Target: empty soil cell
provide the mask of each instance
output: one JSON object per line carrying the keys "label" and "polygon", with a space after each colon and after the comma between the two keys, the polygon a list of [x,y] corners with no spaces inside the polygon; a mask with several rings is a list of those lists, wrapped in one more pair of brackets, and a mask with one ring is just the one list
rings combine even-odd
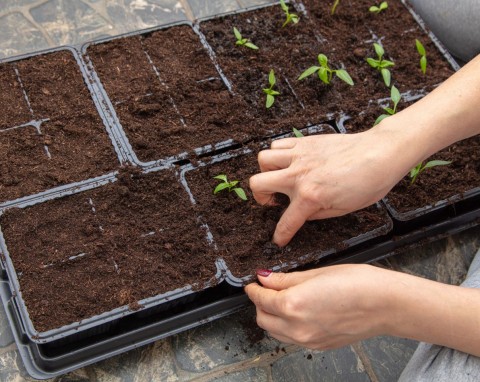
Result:
{"label": "empty soil cell", "polygon": [[[341,2],[332,16],[331,13],[331,3],[327,2],[311,0],[304,0],[308,21],[318,26],[322,33],[329,42],[332,50],[325,53],[335,62],[342,62],[348,70],[357,85],[351,89],[350,97],[345,97],[344,102],[348,105],[358,99],[363,100],[384,98],[389,96],[389,90],[385,87],[380,73],[370,66],[366,61],[367,57],[377,58],[373,46],[374,42],[379,43],[384,47],[385,53],[384,58],[392,61],[396,64],[390,69],[392,76],[392,83],[402,92],[424,90],[431,91],[434,87],[452,75],[454,70],[442,53],[422,29],[408,10],[399,0],[389,1],[387,9],[378,14],[372,13],[368,10],[373,2],[366,0]],[[419,64],[420,57],[416,49],[415,39],[420,40],[426,48],[428,64],[426,75],[421,72]]]}
{"label": "empty soil cell", "polygon": [[[221,257],[225,259],[227,266],[234,276],[240,278],[254,274],[256,269],[269,269],[289,262],[291,267],[296,267],[305,263],[312,262],[319,253],[332,249],[341,250],[346,248],[345,241],[375,230],[377,236],[388,232],[389,219],[384,210],[378,210],[376,206],[342,217],[306,223],[285,248],[279,248],[271,242],[275,227],[288,201],[284,196],[278,195],[280,206],[270,207],[257,205],[248,187],[249,178],[259,171],[255,153],[243,155],[217,163],[197,168],[184,174],[186,181],[196,202],[196,207],[203,221],[208,225]],[[234,192],[222,192],[214,195],[212,191],[219,182],[212,177],[220,174],[226,174],[229,180],[240,180],[239,184],[247,193],[248,201],[240,200]]]}
{"label": "empty soil cell", "polygon": [[423,162],[425,163],[431,160],[440,160],[451,161],[452,163],[446,166],[440,166],[431,168],[420,174],[417,178],[414,184],[410,184],[410,177],[407,176],[400,181],[387,196],[388,203],[399,213],[403,213],[415,210],[426,206],[430,206],[457,195],[462,195],[463,193],[480,187],[480,136],[476,136],[459,142],[435,154]]}
{"label": "empty soil cell", "polygon": [[205,230],[200,227],[187,194],[170,170],[144,175],[134,171],[122,172],[117,182],[71,196],[49,201],[23,209],[10,209],[5,212],[0,221],[8,252],[19,279],[21,293],[35,329],[41,332],[86,319],[124,305],[133,304],[140,300],[168,292],[189,285],[201,288],[208,282],[214,283],[216,274],[215,255],[207,242]]}
{"label": "empty soil cell", "polygon": [[216,69],[200,39],[190,26],[182,25],[148,34],[124,38],[88,47],[87,52],[112,103],[122,126],[138,158],[142,161],[156,160],[190,151],[196,148],[230,139],[242,141],[252,137],[256,132],[246,104],[240,97],[231,94]]}
{"label": "empty soil cell", "polygon": [[2,91],[0,98],[0,108],[7,111],[0,119],[0,202],[14,199],[43,191],[53,187],[101,175],[118,166],[118,160],[101,118],[98,113],[75,60],[70,52],[60,51],[0,65],[0,87]]}

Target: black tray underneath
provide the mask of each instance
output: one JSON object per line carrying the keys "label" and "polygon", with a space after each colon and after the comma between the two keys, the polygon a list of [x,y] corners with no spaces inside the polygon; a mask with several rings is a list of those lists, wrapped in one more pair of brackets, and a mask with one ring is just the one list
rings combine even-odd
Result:
{"label": "black tray underneath", "polygon": [[[236,288],[224,282],[210,290],[206,295],[189,306],[182,306],[175,310],[152,319],[151,317],[124,325],[116,326],[114,330],[95,337],[91,337],[82,341],[41,344],[31,343],[17,319],[11,292],[7,281],[0,281],[0,295],[21,356],[28,373],[33,377],[39,379],[51,378],[74,370],[195,327],[235,312],[247,304],[248,299],[241,288]],[[364,247],[360,246],[343,252],[329,255],[309,268],[346,263],[367,263],[379,260],[406,250],[462,231],[480,224],[480,207],[440,222],[400,235],[391,234],[378,239]]]}

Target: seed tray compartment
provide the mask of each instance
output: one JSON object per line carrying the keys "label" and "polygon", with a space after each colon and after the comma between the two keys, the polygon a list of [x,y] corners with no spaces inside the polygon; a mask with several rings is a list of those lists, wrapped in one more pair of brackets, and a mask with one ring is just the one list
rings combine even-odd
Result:
{"label": "seed tray compartment", "polygon": [[[221,282],[223,278],[215,257],[209,248],[203,228],[197,224],[194,212],[189,205],[188,197],[178,182],[172,169],[164,168],[145,174],[135,170],[113,176],[94,182],[90,181],[57,197],[50,194],[36,200],[25,201],[1,212],[0,248],[5,258],[8,277],[20,317],[30,341],[41,343],[67,338],[68,342],[106,331],[122,317],[141,309],[138,315],[153,314],[193,301],[199,292]],[[195,269],[195,284],[189,285],[166,284],[188,274],[189,269]],[[46,312],[63,311],[68,314],[59,320],[44,319],[44,308]],[[197,257],[204,258],[207,265],[197,264],[191,255],[181,257],[186,250],[189,254],[196,246]],[[175,222],[182,212],[187,213],[192,222],[185,220]],[[146,272],[153,281],[148,285],[143,285]],[[29,237],[25,243],[25,232],[36,232],[35,237]],[[162,215],[171,218],[173,222],[161,223]],[[42,280],[45,287],[34,289],[35,283]],[[172,190],[161,189],[165,182]],[[178,229],[178,237],[171,233],[173,229]],[[103,284],[97,295],[93,290]],[[171,205],[172,197],[178,202]],[[148,209],[148,217],[143,216]],[[138,279],[138,287],[134,282]]]}
{"label": "seed tray compartment", "polygon": [[0,119],[0,147],[4,157],[0,166],[2,177],[0,181],[0,203],[19,199],[29,195],[47,191],[53,188],[101,175],[113,171],[124,159],[117,149],[110,127],[99,111],[99,101],[91,92],[88,75],[75,49],[64,47],[16,57],[0,60],[0,83],[3,87],[0,99],[0,106],[9,103],[15,104],[18,111],[11,120],[7,117]]}
{"label": "seed tray compartment", "polygon": [[[244,188],[249,177],[258,171],[255,154],[261,147],[265,147],[265,143],[240,149],[236,153],[230,152],[199,164],[186,166],[181,174],[181,178],[202,220],[209,230],[212,242],[224,262],[227,281],[234,286],[241,287],[255,278],[254,270],[258,268],[285,271],[316,261],[323,257],[336,253],[386,234],[392,229],[392,222],[384,208],[377,206],[344,217],[317,222],[309,222],[299,232],[287,247],[280,249],[271,244],[270,240],[277,222],[285,206],[281,200],[281,206],[267,208],[258,206],[248,190],[249,200],[245,202],[237,198],[235,194],[227,192],[213,196],[212,191],[218,182],[212,178],[221,173],[226,174],[230,181],[240,180],[239,186]],[[330,125],[322,125],[303,130],[311,133],[336,133]]]}
{"label": "seed tray compartment", "polygon": [[[118,132],[132,163],[144,168],[185,160],[192,156],[206,154],[212,150],[222,149],[249,139],[249,135],[244,132],[245,114],[240,111],[246,108],[241,99],[233,96],[229,90],[228,82],[210,58],[209,49],[203,44],[196,27],[186,21],[119,36],[113,39],[106,39],[83,45],[82,51],[97,86],[105,98],[106,111],[116,122]],[[161,49],[166,50],[169,55],[162,55]],[[139,63],[131,63],[134,58]]]}

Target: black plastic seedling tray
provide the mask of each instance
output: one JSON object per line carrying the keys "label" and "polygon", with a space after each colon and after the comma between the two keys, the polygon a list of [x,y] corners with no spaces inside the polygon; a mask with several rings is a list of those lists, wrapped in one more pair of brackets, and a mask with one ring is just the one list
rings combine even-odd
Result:
{"label": "black plastic seedling tray", "polygon": [[[252,276],[238,277],[232,275],[225,261],[218,260],[214,285],[198,290],[188,287],[141,301],[142,309],[133,311],[124,306],[113,311],[47,333],[39,333],[33,328],[21,296],[21,289],[13,264],[9,258],[8,249],[1,234],[0,275],[0,295],[20,353],[29,374],[34,378],[43,379],[54,377],[208,322],[236,311],[248,302],[241,286],[252,280]],[[386,226],[360,237],[349,240],[339,248],[322,252],[314,256],[306,265],[282,264],[274,269],[280,271],[305,269],[313,267],[352,262],[371,262],[394,254],[406,249],[453,234],[473,226],[480,224],[479,198],[477,189],[469,199],[460,201],[454,200],[445,201],[441,208],[412,224],[404,222],[391,211],[394,221]],[[113,104],[88,56],[88,47],[114,40],[110,38],[73,48],[65,48],[73,54],[107,131],[120,163],[130,163],[140,167],[146,172],[155,172],[171,166],[185,165],[182,169],[184,173],[213,160],[226,160],[243,143],[232,140],[217,142],[169,157],[161,157],[151,162],[141,162],[132,147],[117,115]],[[11,207],[27,208],[51,200],[103,187],[115,180],[116,171],[103,176],[51,189],[40,193],[0,204],[0,212]],[[229,80],[215,60],[215,54],[200,31],[202,24],[182,22],[120,36],[119,38],[146,34],[180,25],[187,25],[196,33],[209,54],[224,85],[231,92],[232,88]],[[431,32],[427,30],[418,15],[402,0],[406,6],[455,70],[459,67]],[[330,114],[322,116],[323,121],[345,118],[346,113],[342,111],[334,115]],[[56,49],[8,59],[9,62],[57,51]],[[336,127],[339,132],[344,132],[340,123]],[[244,11],[260,9],[265,7],[253,7]],[[386,100],[372,100],[378,104]],[[423,96],[411,93],[406,96]],[[264,136],[265,141],[273,137]],[[196,165],[189,163],[190,158]]]}

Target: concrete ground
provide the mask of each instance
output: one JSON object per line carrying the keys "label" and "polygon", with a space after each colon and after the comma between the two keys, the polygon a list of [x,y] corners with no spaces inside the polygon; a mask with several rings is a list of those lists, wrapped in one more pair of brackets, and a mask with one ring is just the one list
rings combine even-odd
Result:
{"label": "concrete ground", "polygon": [[[220,381],[224,382],[249,381],[261,382],[266,381],[395,381],[416,347],[416,341],[400,338],[380,337],[360,342],[338,350],[319,352],[279,343],[254,326],[255,312],[250,305],[244,311],[101,362],[51,380],[54,381],[134,381],[138,382],[157,381]],[[0,0],[0,58],[12,56],[66,44],[77,45],[96,38],[115,35],[179,20],[186,20],[233,10],[252,5],[271,2],[267,0],[30,0]],[[480,226],[464,232],[392,257],[376,265],[458,285],[463,279],[474,254],[480,246]],[[11,382],[29,381],[21,361],[3,310],[0,307],[0,381]]]}

